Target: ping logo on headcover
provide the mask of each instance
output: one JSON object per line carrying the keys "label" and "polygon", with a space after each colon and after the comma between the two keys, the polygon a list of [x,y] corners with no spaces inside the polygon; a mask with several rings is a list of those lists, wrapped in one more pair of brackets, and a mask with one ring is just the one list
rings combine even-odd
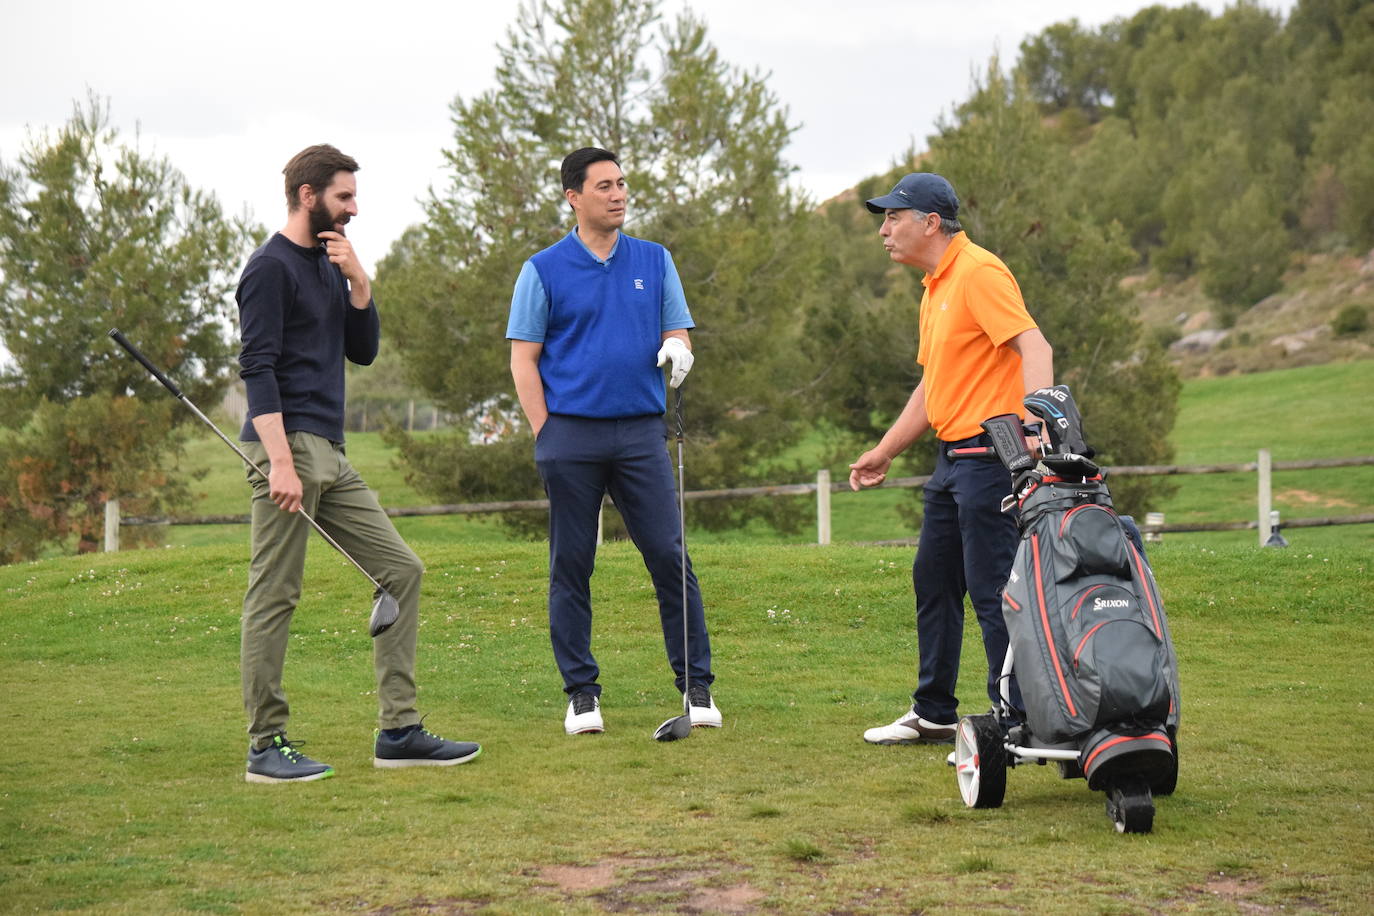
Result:
{"label": "ping logo on headcover", "polygon": [[[1046,412],[1052,416],[1056,425],[1062,429],[1068,428],[1069,422],[1066,416],[1054,405],[1035,397],[1027,398],[1025,402],[1027,406],[1042,406]],[[1059,392],[1055,392],[1051,389],[1042,389],[1035,394],[1047,393],[1062,400],[1062,396]]]}
{"label": "ping logo on headcover", "polygon": [[1112,608],[1124,608],[1129,607],[1130,603],[1127,599],[1109,599],[1095,598],[1093,604],[1093,610],[1095,611]]}

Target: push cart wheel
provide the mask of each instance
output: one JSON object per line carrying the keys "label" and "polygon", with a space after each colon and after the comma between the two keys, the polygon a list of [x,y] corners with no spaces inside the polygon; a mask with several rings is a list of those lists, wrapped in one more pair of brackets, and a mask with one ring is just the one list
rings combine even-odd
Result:
{"label": "push cart wheel", "polygon": [[966,716],[960,721],[955,740],[955,769],[960,793],[966,805],[973,808],[1000,808],[1005,795],[1007,762],[1001,727],[994,715]]}
{"label": "push cart wheel", "polygon": [[1111,785],[1108,790],[1106,806],[1108,815],[1119,833],[1150,833],[1155,810],[1149,785],[1142,779],[1135,778]]}

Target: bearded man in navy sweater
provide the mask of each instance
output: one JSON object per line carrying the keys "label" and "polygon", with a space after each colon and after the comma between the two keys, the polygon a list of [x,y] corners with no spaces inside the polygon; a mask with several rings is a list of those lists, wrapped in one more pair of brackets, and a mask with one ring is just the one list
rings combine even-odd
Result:
{"label": "bearded man in navy sweater", "polygon": [[[592,612],[590,593],[601,499],[609,492],[646,564],[656,591],[666,651],[680,693],[690,671],[689,710],[691,725],[720,727],[723,721],[708,689],[713,681],[709,641],[697,579],[686,559],[686,609],[683,602],[680,520],[663,419],[666,392],[660,367],[671,362],[671,386],[678,387],[694,363],[688,330],[694,326],[673,260],[663,246],[621,234],[626,208],[626,183],[615,153],[589,146],[567,155],[561,166],[563,192],[576,217],[576,227],[559,242],[529,258],[516,281],[506,337],[511,340],[511,369],[518,397],[536,439],[535,460],[550,503],[549,621],[554,655],[569,700],[563,723],[567,734],[602,733],[600,670],[591,651]],[[683,613],[688,622],[690,658],[683,658]]]}
{"label": "bearded man in navy sweater", "polygon": [[423,567],[344,454],[344,359],[367,366],[379,352],[380,324],[369,279],[344,231],[357,212],[356,161],[330,145],[317,145],[299,152],[284,168],[288,213],[286,225],[248,258],[237,291],[242,339],[240,365],[248,402],[248,417],[241,434],[246,454],[269,473],[266,481],[249,469],[252,486],[252,557],[242,616],[241,675],[250,742],[246,780],[259,783],[304,782],[333,776],[333,767],[306,757],[286,735],[288,706],[281,680],[290,622],[300,596],[309,526],[297,512],[303,508],[397,599],[400,618],[372,643],[381,717],[373,746],[376,767],[447,766],[472,761],[482,750],[476,743],[447,741],[424,729],[416,705],[415,665],[420,583]]}

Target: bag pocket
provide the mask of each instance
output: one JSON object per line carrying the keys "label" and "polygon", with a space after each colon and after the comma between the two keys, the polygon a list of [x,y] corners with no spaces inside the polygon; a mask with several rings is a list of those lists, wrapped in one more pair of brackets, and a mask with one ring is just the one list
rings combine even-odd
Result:
{"label": "bag pocket", "polygon": [[1163,642],[1147,624],[1131,617],[1115,616],[1093,622],[1090,618],[1076,641],[1072,658],[1073,668],[1087,695],[1097,697],[1097,708],[1091,719],[1095,726],[1140,719],[1163,721],[1168,714],[1170,702]]}
{"label": "bag pocket", "polygon": [[1077,507],[1064,514],[1059,521],[1058,543],[1067,561],[1058,567],[1060,582],[1069,581],[1085,576],[1107,576],[1129,579],[1131,575],[1129,553],[1124,532],[1114,513],[1105,507],[1091,504]]}

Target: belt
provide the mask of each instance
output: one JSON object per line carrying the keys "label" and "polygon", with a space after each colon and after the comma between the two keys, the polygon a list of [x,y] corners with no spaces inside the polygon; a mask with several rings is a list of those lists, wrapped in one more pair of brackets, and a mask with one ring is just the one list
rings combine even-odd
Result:
{"label": "belt", "polygon": [[967,458],[981,458],[996,459],[997,457],[991,443],[991,439],[986,432],[963,439],[950,441],[940,440],[946,457],[951,460]]}

